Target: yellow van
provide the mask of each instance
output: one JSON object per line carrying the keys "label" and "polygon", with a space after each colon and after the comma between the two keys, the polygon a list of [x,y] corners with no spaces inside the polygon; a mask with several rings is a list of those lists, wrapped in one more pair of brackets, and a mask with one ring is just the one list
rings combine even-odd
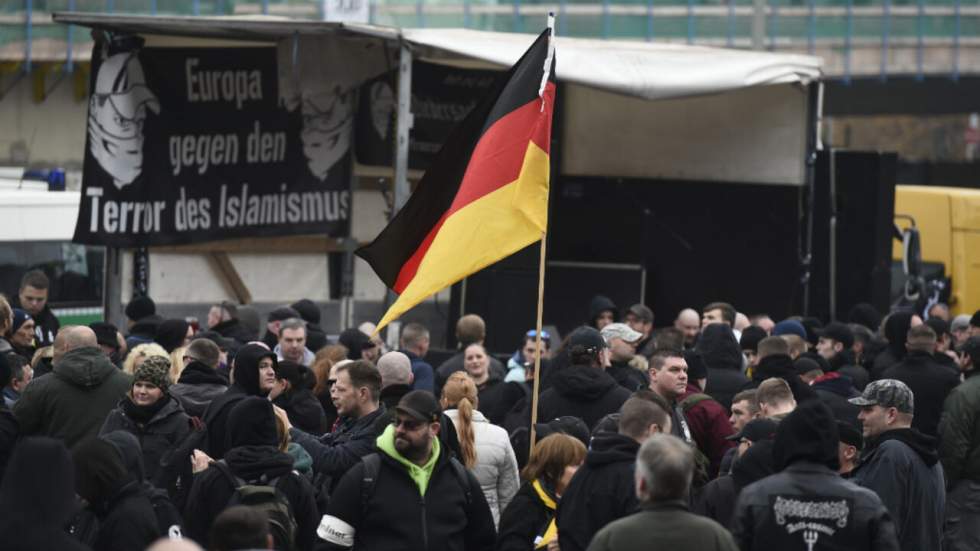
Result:
{"label": "yellow van", "polygon": [[[944,266],[945,275],[951,279],[950,307],[953,314],[971,314],[980,308],[980,190],[949,187],[900,185],[895,188],[895,223],[901,229],[909,228],[911,222],[907,217],[913,218],[920,234],[921,260],[925,263],[935,263]],[[896,241],[893,247],[893,260],[902,260],[903,250],[902,243]]]}

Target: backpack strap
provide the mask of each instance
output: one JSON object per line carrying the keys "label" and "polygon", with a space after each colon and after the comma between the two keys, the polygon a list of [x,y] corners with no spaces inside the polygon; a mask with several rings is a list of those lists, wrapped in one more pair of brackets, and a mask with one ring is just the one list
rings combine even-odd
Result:
{"label": "backpack strap", "polygon": [[380,468],[381,459],[378,453],[373,453],[363,457],[361,460],[364,466],[363,475],[361,483],[361,513],[362,519],[367,513],[367,508],[371,497],[373,496]]}
{"label": "backpack strap", "polygon": [[217,468],[218,471],[224,475],[226,479],[230,482],[235,490],[239,490],[246,485],[246,481],[238,477],[231,472],[230,468],[227,464],[224,459],[212,462],[210,466]]}

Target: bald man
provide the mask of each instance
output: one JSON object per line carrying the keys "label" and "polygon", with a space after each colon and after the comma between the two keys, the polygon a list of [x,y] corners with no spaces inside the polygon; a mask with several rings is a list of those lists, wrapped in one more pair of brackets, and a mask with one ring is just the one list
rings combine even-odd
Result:
{"label": "bald man", "polygon": [[34,379],[24,390],[13,411],[24,435],[39,435],[62,439],[69,448],[88,437],[96,436],[107,415],[132,386],[132,377],[116,368],[103,353],[92,330],[84,326],[67,326],[60,329],[55,339],[53,368],[51,373]]}
{"label": "bald man", "polygon": [[684,337],[685,348],[693,348],[701,327],[701,318],[699,312],[691,308],[684,308],[678,315],[674,323],[674,327],[682,332]]}

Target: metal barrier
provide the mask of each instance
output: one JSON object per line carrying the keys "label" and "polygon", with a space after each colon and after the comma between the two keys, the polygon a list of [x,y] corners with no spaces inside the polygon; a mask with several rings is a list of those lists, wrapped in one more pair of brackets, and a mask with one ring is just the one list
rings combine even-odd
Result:
{"label": "metal barrier", "polygon": [[[855,73],[854,51],[878,48],[878,77],[884,81],[889,75],[889,55],[895,48],[914,49],[914,69],[916,79],[938,73],[927,57],[927,50],[948,49],[950,63],[942,73],[957,81],[962,67],[961,50],[965,47],[980,48],[980,3],[963,6],[960,0],[637,0],[615,3],[611,0],[553,0],[545,4],[537,0],[509,0],[501,4],[492,0],[376,0],[371,8],[372,23],[405,26],[459,27],[503,31],[524,32],[539,27],[548,11],[558,11],[558,35],[674,42],[738,48],[751,48],[841,56],[841,67],[835,75],[849,83]],[[38,62],[59,62],[70,75],[80,49],[90,47],[88,39],[80,43],[78,30],[53,23],[49,14],[56,11],[199,15],[270,14],[311,19],[322,18],[322,0],[14,0],[0,10],[0,65],[28,75]]]}

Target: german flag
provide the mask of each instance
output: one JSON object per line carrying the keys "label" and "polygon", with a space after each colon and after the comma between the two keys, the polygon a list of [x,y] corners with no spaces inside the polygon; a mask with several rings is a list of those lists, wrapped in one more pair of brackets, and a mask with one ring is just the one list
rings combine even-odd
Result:
{"label": "german flag", "polygon": [[541,239],[547,227],[550,140],[555,93],[553,50],[549,66],[550,29],[543,32],[516,64],[498,82],[496,87],[450,134],[445,144],[405,205],[372,243],[359,249],[356,254],[368,262],[385,284],[400,296],[377,325],[379,329],[431,295]]}

